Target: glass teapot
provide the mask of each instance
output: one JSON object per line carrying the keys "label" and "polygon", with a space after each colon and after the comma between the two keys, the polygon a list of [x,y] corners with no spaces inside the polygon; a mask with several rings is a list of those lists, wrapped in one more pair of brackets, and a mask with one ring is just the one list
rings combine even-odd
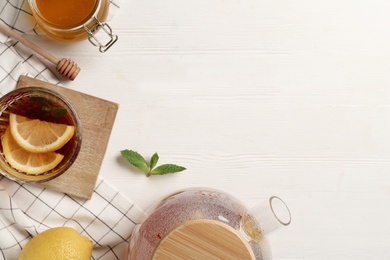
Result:
{"label": "glass teapot", "polygon": [[206,188],[193,188],[180,191],[167,197],[152,207],[146,214],[146,218],[134,228],[131,238],[127,256],[127,260],[160,259],[266,259],[272,259],[271,250],[265,235],[276,228],[289,225],[291,221],[291,215],[287,206],[279,197],[273,196],[253,208],[249,209],[241,202],[229,194],[218,190]]}

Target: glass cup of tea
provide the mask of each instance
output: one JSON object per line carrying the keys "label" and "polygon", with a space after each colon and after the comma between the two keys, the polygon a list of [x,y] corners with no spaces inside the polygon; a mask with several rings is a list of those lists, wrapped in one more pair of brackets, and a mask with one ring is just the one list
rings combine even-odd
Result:
{"label": "glass cup of tea", "polygon": [[95,46],[99,47],[100,52],[104,52],[110,48],[117,40],[118,36],[114,34],[110,26],[105,22],[107,18],[110,4],[109,0],[54,0],[28,0],[28,2],[34,17],[41,28],[47,35],[59,40],[70,41],[79,41],[87,39]]}
{"label": "glass cup of tea", "polygon": [[61,95],[49,89],[38,87],[24,87],[12,91],[0,98],[0,173],[10,179],[22,182],[45,182],[61,175],[74,163],[80,151],[82,139],[82,124],[76,111],[69,102]]}

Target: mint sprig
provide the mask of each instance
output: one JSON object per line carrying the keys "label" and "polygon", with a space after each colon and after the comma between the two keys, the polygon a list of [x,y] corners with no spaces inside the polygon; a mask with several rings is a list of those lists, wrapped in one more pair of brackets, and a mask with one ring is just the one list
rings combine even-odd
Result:
{"label": "mint sprig", "polygon": [[38,96],[30,96],[30,100],[34,103],[39,106],[41,110],[45,112],[49,115],[56,117],[61,117],[66,115],[68,111],[67,110],[66,108],[56,107],[53,102],[48,99],[44,97]]}
{"label": "mint sprig", "polygon": [[179,172],[186,170],[186,168],[184,167],[173,164],[164,164],[156,167],[159,157],[157,153],[154,153],[150,160],[148,164],[144,157],[137,152],[135,151],[126,149],[121,151],[121,154],[128,162],[142,171],[149,177],[151,175],[162,175]]}

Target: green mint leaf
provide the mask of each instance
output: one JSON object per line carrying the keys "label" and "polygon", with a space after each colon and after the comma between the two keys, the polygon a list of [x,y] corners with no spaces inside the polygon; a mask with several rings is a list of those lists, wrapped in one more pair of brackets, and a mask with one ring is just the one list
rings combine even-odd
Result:
{"label": "green mint leaf", "polygon": [[30,99],[32,101],[38,105],[42,107],[46,106],[49,107],[53,106],[53,103],[51,101],[44,97],[36,96],[31,96]]}
{"label": "green mint leaf", "polygon": [[52,116],[57,117],[61,117],[67,114],[67,112],[68,112],[66,108],[62,108],[54,106],[53,102],[44,97],[35,96],[31,96],[30,99],[33,102],[38,105],[41,109],[42,110],[49,113]]}
{"label": "green mint leaf", "polygon": [[150,160],[150,164],[148,166],[148,164],[144,158],[138,153],[134,151],[126,149],[121,151],[122,156],[131,164],[139,169],[145,173],[148,178],[151,175],[161,175],[179,172],[186,170],[186,168],[184,167],[172,164],[167,164],[161,165],[155,168],[158,162],[159,158],[159,156],[157,152],[153,154]]}
{"label": "green mint leaf", "polygon": [[131,164],[136,167],[142,171],[147,174],[149,173],[149,167],[145,159],[138,153],[134,151],[125,149],[121,151],[122,156]]}
{"label": "green mint leaf", "polygon": [[173,173],[180,172],[186,169],[184,167],[172,164],[165,164],[157,167],[151,171],[151,175],[161,175]]}
{"label": "green mint leaf", "polygon": [[52,116],[57,117],[61,117],[66,115],[68,111],[67,110],[66,108],[52,108],[51,113]]}
{"label": "green mint leaf", "polygon": [[159,159],[159,157],[157,153],[154,153],[152,157],[151,156],[150,165],[150,170],[152,170],[156,165]]}

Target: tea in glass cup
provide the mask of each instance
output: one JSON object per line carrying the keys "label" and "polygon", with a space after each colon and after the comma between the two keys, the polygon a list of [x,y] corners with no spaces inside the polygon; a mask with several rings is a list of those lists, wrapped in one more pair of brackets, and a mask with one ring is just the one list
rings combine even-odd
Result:
{"label": "tea in glass cup", "polygon": [[73,163],[76,159],[81,147],[82,135],[82,127],[78,114],[69,102],[61,95],[49,89],[37,87],[25,87],[12,91],[0,98],[0,172],[5,176],[11,179],[26,182],[42,182],[50,180],[64,173]]}
{"label": "tea in glass cup", "polygon": [[[68,41],[80,41],[88,38],[91,43],[99,48],[100,52],[104,52],[109,48],[117,41],[118,37],[114,35],[110,26],[105,22],[107,18],[110,3],[109,0],[67,0],[27,0],[32,11],[34,17],[41,28],[46,34],[56,39]],[[100,30],[102,31],[98,36],[97,32]]]}

